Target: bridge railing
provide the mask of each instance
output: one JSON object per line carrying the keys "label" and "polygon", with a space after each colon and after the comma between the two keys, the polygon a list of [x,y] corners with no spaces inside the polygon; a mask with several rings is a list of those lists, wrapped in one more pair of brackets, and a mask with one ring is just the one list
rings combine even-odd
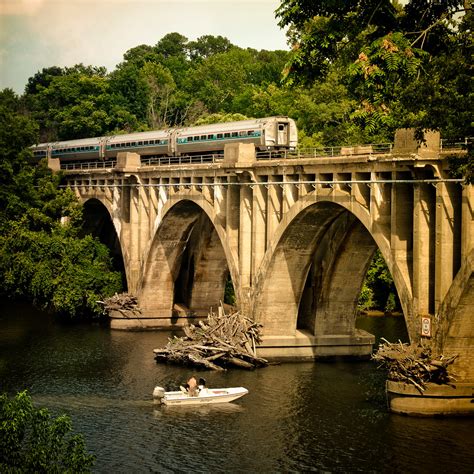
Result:
{"label": "bridge railing", "polygon": [[258,160],[273,159],[287,159],[310,158],[321,158],[338,156],[344,156],[380,154],[390,154],[393,148],[393,143],[382,143],[380,144],[374,144],[347,146],[320,147],[316,148],[300,148],[293,150],[263,151],[257,152],[256,155]]}
{"label": "bridge railing", "polygon": [[[372,144],[348,146],[341,146],[310,148],[298,148],[293,150],[263,151],[256,152],[256,159],[261,160],[288,159],[311,158],[344,157],[363,155],[390,154],[393,149],[393,143],[381,143],[379,144]],[[168,156],[141,158],[141,166],[156,166],[217,163],[222,160],[224,156],[221,152],[212,154]],[[103,161],[98,160],[90,162],[61,163],[61,170],[93,170],[100,169],[113,168],[117,165],[115,160]],[[464,149],[473,142],[474,137],[468,137],[461,140],[442,139],[440,147],[442,151]]]}
{"label": "bridge railing", "polygon": [[468,145],[472,145],[474,141],[474,137],[467,137],[462,140],[456,139],[458,140],[448,139],[441,139],[440,148],[442,150],[453,150],[466,149]]}
{"label": "bridge railing", "polygon": [[100,169],[113,168],[117,165],[115,160],[106,161],[102,161],[98,160],[93,162],[65,163],[61,163],[61,170],[91,170]]}
{"label": "bridge railing", "polygon": [[224,155],[220,153],[214,153],[216,154],[193,155],[169,156],[165,156],[146,158],[141,158],[141,166],[147,166],[160,165],[158,166],[169,165],[194,164],[215,163],[218,161],[223,159]]}

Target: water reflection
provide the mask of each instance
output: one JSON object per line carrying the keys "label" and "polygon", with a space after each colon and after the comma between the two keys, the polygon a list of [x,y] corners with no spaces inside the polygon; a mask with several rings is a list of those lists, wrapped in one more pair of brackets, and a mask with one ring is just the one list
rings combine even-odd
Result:
{"label": "water reflection", "polygon": [[[209,387],[244,386],[250,393],[234,403],[193,407],[157,407],[152,400],[153,389],[157,384],[168,390],[175,389],[189,377],[191,369],[154,362],[152,349],[166,343],[169,333],[130,333],[110,330],[100,325],[65,326],[56,323],[46,316],[24,307],[0,310],[0,388],[11,393],[28,387],[36,404],[49,407],[54,413],[66,412],[72,416],[75,429],[84,433],[87,445],[97,456],[96,472],[182,472],[189,469],[198,472],[229,473],[326,471],[331,472],[440,472],[472,472],[472,421],[464,419],[450,420],[419,420],[387,414],[383,403],[368,401],[367,395],[376,371],[372,362],[290,363],[249,372],[238,370],[215,373],[196,373],[205,376]],[[400,319],[389,320],[385,330],[382,317],[357,322],[370,332],[377,330],[379,336],[403,338],[403,333],[396,334]]]}

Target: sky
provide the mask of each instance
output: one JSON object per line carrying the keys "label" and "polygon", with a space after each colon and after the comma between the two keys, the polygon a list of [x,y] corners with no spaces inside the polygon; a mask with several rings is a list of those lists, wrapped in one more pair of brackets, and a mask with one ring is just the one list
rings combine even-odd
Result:
{"label": "sky", "polygon": [[178,32],[192,41],[203,35],[224,36],[237,46],[271,50],[281,49],[288,50],[285,32],[278,27],[274,12],[280,2],[275,0],[51,0],[0,0],[0,89],[11,88],[18,93],[22,93],[29,77],[46,67],[55,66],[65,67],[80,63],[96,66],[105,66],[110,73],[123,59],[123,54],[131,48],[141,44],[155,45],[166,33]]}

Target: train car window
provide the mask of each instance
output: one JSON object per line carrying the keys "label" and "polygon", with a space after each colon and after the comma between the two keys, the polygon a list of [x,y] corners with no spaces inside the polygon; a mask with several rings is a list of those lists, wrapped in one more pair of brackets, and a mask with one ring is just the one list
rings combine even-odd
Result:
{"label": "train car window", "polygon": [[187,137],[187,141],[190,142],[191,142],[193,141],[193,137],[191,136],[189,137]]}
{"label": "train car window", "polygon": [[238,135],[238,133],[236,132],[232,132],[232,137],[237,137]]}
{"label": "train car window", "polygon": [[278,123],[278,130],[280,131],[284,131],[285,129],[285,124],[280,123],[279,125]]}
{"label": "train car window", "polygon": [[223,134],[222,133],[218,133],[217,135],[217,139],[222,139],[223,138]]}
{"label": "train car window", "polygon": [[245,131],[242,131],[238,132],[239,136],[247,136],[247,132]]}
{"label": "train car window", "polygon": [[206,138],[206,135],[201,135],[200,139],[202,140],[206,140],[207,136]]}
{"label": "train car window", "polygon": [[254,135],[254,131],[253,130],[249,130],[247,133],[248,136],[253,136]]}
{"label": "train car window", "polygon": [[126,147],[130,147],[131,145],[131,144],[129,141],[127,144],[126,142]]}
{"label": "train car window", "polygon": [[215,136],[211,134],[207,136],[207,139],[212,140],[214,137]]}
{"label": "train car window", "polygon": [[227,138],[228,138],[232,135],[228,132],[226,132],[225,134],[224,132],[224,137]]}
{"label": "train car window", "polygon": [[149,143],[149,141],[147,140],[143,142],[144,145],[148,145]]}

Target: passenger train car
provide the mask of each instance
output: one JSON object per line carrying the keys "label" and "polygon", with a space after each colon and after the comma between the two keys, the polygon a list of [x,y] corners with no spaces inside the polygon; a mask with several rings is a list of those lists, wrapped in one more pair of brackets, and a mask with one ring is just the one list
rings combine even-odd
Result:
{"label": "passenger train car", "polygon": [[144,132],[41,144],[32,147],[34,158],[58,158],[63,162],[79,161],[114,160],[119,152],[134,152],[144,157],[194,155],[199,155],[223,152],[225,144],[237,142],[250,143],[255,144],[257,151],[294,149],[297,145],[297,128],[294,120],[285,116],[272,117],[215,124],[173,129]]}

